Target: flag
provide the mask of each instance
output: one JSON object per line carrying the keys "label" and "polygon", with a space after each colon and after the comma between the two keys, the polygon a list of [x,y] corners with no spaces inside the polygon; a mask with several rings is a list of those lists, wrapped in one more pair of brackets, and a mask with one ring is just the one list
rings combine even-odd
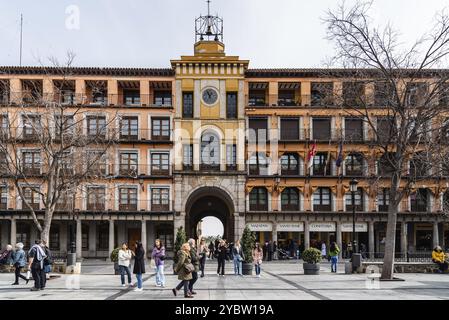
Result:
{"label": "flag", "polygon": [[341,166],[343,159],[343,145],[342,140],[339,145],[339,149],[338,154],[336,161],[336,166],[339,167]]}
{"label": "flag", "polygon": [[311,148],[308,152],[307,157],[307,168],[308,168],[312,167],[313,163],[313,159],[317,151],[317,149],[316,142],[314,142]]}
{"label": "flag", "polygon": [[331,156],[331,152],[327,152],[327,156],[324,167],[324,175],[327,175],[327,171],[328,165],[330,161]]}

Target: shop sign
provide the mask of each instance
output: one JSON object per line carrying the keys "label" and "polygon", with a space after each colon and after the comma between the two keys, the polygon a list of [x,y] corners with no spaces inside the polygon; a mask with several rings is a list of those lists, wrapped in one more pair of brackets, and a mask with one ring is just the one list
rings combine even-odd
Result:
{"label": "shop sign", "polygon": [[[358,232],[367,232],[368,230],[367,223],[356,223],[355,226],[355,231]],[[341,228],[342,232],[353,232],[353,223],[342,223]]]}
{"label": "shop sign", "polygon": [[248,223],[247,225],[251,231],[272,231],[272,223],[267,223],[261,222],[259,223]]}
{"label": "shop sign", "polygon": [[300,232],[304,231],[304,226],[303,222],[299,222],[297,223],[278,223],[276,227],[276,231],[279,232]]}
{"label": "shop sign", "polygon": [[336,226],[334,222],[311,222],[313,223],[309,223],[309,231],[316,232],[335,232],[336,230]]}

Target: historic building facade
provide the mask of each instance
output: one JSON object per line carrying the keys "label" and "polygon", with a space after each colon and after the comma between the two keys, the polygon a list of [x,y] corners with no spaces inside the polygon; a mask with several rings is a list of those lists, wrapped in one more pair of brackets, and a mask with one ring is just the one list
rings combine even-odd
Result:
{"label": "historic building facade", "polygon": [[[188,235],[195,238],[198,222],[205,216],[214,215],[223,222],[227,239],[239,239],[246,224],[255,232],[259,241],[271,240],[283,244],[292,239],[307,248],[319,241],[336,241],[341,245],[350,241],[352,230],[352,206],[348,182],[355,177],[359,182],[355,200],[357,239],[371,252],[382,252],[386,228],[388,199],[386,179],[377,179],[383,168],[371,143],[377,138],[365,122],[343,106],[353,103],[351,93],[356,88],[368,98],[373,107],[369,116],[381,119],[385,112],[374,85],[365,85],[345,70],[293,69],[248,69],[249,61],[225,54],[220,31],[197,30],[198,39],[194,46],[194,54],[171,61],[171,69],[113,68],[72,68],[62,77],[58,68],[30,67],[0,67],[0,117],[3,127],[10,112],[17,111],[39,115],[39,105],[26,103],[26,96],[32,95],[62,100],[69,106],[81,109],[85,133],[114,115],[118,119],[111,124],[121,137],[106,157],[101,175],[86,184],[71,206],[61,206],[54,215],[50,236],[50,247],[55,253],[66,254],[71,242],[75,242],[78,257],[105,257],[120,243],[141,240],[149,250],[156,238],[162,238],[168,250],[172,249],[177,227],[184,227]],[[430,250],[434,244],[447,245],[449,232],[443,212],[449,200],[446,176],[424,182],[402,201],[398,222],[397,249],[402,252]],[[2,248],[9,243],[24,242],[27,248],[38,235],[28,211],[8,178],[8,172],[3,172],[0,184],[0,236]],[[20,140],[21,147],[33,160],[25,162],[38,171],[34,177],[37,183],[46,170],[40,166],[39,153],[31,140]],[[40,219],[43,199],[30,194]],[[311,163],[306,162],[314,141],[316,152]],[[25,128],[24,119],[17,117],[13,126]],[[336,163],[340,149],[343,154],[343,163]],[[54,90],[63,81],[64,93]],[[213,35],[213,40],[203,38]]]}

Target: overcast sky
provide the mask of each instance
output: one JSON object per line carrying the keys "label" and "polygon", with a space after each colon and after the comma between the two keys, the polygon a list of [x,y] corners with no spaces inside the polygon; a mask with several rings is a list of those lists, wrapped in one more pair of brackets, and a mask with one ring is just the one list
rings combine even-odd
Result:
{"label": "overcast sky", "polygon": [[[20,13],[24,16],[23,65],[39,65],[39,61],[51,56],[56,57],[62,62],[68,49],[76,54],[75,64],[79,66],[152,67],[170,67],[169,60],[193,52],[195,17],[207,12],[206,2],[202,0],[54,0],[0,0],[0,65],[19,65]],[[219,14],[224,20],[224,40],[227,53],[250,60],[250,68],[273,67],[319,67],[332,52],[332,46],[325,38],[325,27],[321,21],[327,9],[336,7],[336,0],[212,0],[210,12]],[[391,22],[403,32],[404,42],[410,42],[430,27],[435,13],[449,5],[448,0],[374,0],[373,17],[377,24]],[[79,11],[79,20],[75,19]]]}

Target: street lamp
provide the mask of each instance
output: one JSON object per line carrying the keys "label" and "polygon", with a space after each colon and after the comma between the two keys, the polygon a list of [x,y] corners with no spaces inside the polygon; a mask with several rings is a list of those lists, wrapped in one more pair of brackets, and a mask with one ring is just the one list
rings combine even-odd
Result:
{"label": "street lamp", "polygon": [[356,249],[355,236],[355,193],[357,192],[357,188],[358,182],[357,180],[353,178],[350,182],[350,188],[352,200],[352,205],[353,221],[352,244],[353,242],[353,253],[356,253],[357,251]]}

